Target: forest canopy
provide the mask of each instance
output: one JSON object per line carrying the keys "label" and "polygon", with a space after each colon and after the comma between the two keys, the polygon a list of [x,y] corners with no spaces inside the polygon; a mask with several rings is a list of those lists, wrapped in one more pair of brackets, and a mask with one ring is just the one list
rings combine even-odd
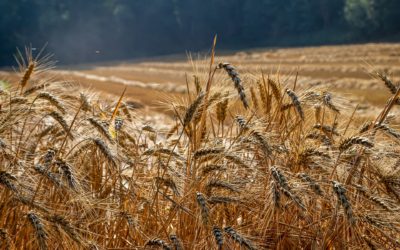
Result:
{"label": "forest canopy", "polygon": [[213,36],[218,33],[218,49],[234,49],[269,46],[295,46],[389,40],[400,39],[400,1],[396,0],[288,0],[284,1],[272,0],[108,0],[0,0],[1,17],[0,22],[0,65],[12,65],[14,61],[12,56],[16,50],[30,44],[39,48],[48,42],[48,51],[54,53],[57,59],[64,63],[70,63],[111,60],[151,56],[207,49]]}

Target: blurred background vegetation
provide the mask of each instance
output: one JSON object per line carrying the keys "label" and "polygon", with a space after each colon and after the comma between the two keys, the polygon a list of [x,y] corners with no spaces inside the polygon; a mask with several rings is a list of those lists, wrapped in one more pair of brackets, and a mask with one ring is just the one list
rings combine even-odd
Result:
{"label": "blurred background vegetation", "polygon": [[213,0],[32,0],[0,0],[0,65],[9,65],[14,63],[13,55],[16,47],[20,48],[30,44],[39,48],[48,42],[48,51],[53,52],[62,63],[75,63],[124,59],[194,51],[207,49],[214,34],[218,34],[218,50],[224,50],[271,46],[276,47],[347,43],[373,41],[391,41],[400,40],[400,0]]}

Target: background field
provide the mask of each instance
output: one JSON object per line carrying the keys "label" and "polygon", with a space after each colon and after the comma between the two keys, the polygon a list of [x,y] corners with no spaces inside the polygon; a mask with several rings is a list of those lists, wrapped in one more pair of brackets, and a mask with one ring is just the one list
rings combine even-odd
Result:
{"label": "background field", "polygon": [[[376,72],[386,72],[395,83],[400,82],[400,43],[372,43],[368,44],[288,48],[257,49],[242,51],[229,51],[217,52],[216,62],[228,62],[236,66],[244,81],[245,89],[255,85],[257,78],[262,72],[266,75],[279,75],[284,84],[291,87],[298,71],[298,87],[304,90],[311,88],[321,88],[338,93],[349,102],[348,108],[354,109],[358,104],[358,114],[369,118],[375,116],[377,111],[384,106],[389,95],[381,81],[377,76]],[[49,72],[58,80],[70,82],[81,86],[111,99],[115,99],[127,87],[125,98],[136,105],[140,117],[146,122],[162,127],[166,126],[162,121],[171,122],[162,105],[173,97],[182,97],[187,94],[187,82],[191,91],[193,88],[193,75],[205,75],[208,69],[207,52],[194,54],[175,55],[128,61],[118,61],[105,63],[59,66]],[[20,77],[11,70],[0,70],[0,80],[14,80]]]}
{"label": "background field", "polygon": [[[245,51],[217,53],[217,61],[228,62],[234,65],[238,65],[238,70],[245,79],[257,75],[262,71],[266,74],[276,74],[278,71],[287,84],[292,84],[295,74],[299,73],[298,84],[303,88],[318,86],[340,92],[360,104],[361,108],[384,105],[388,95],[387,91],[376,91],[386,88],[376,77],[376,72],[386,71],[393,78],[394,82],[398,82],[400,74],[400,43],[384,43],[382,44],[374,44],[331,46],[278,49],[257,49]],[[92,64],[59,67],[55,70],[57,77],[68,81],[72,80],[81,85],[93,89],[100,90],[103,94],[120,95],[125,86],[128,86],[127,97],[153,110],[159,106],[159,101],[165,99],[165,93],[181,95],[187,92],[186,81],[192,82],[194,74],[206,72],[208,65],[204,60],[205,54],[192,54],[193,63],[187,61],[190,56],[180,55],[143,60],[120,62],[110,62],[106,64]],[[0,77],[5,78],[10,77],[11,72],[0,72]]]}

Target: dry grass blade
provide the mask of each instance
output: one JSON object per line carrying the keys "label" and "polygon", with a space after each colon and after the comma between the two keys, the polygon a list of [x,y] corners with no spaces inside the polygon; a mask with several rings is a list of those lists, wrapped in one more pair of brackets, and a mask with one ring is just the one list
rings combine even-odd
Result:
{"label": "dry grass blade", "polygon": [[321,116],[322,118],[321,112],[322,114],[322,109],[320,105],[316,105],[314,106],[315,110],[315,120],[317,124],[320,124],[322,120],[322,119]]}
{"label": "dry grass blade", "polygon": [[109,121],[111,125],[111,120],[112,122],[115,118],[117,114],[118,110],[120,106],[125,93],[127,89],[127,87],[125,87],[119,99],[115,108]]}

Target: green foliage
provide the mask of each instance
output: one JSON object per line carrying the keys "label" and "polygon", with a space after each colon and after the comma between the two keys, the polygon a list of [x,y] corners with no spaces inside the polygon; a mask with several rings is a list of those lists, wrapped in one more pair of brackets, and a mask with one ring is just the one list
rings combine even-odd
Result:
{"label": "green foliage", "polygon": [[377,14],[374,7],[374,1],[368,0],[347,0],[345,7],[345,17],[349,24],[358,29],[365,30],[367,29],[374,30],[377,28],[378,24],[376,18]]}
{"label": "green foliage", "polygon": [[345,17],[347,21],[351,26],[357,30],[365,32],[368,34],[376,34],[378,35],[394,33],[398,33],[400,28],[400,24],[398,21],[400,14],[400,1],[396,0],[346,0],[345,9]]}

